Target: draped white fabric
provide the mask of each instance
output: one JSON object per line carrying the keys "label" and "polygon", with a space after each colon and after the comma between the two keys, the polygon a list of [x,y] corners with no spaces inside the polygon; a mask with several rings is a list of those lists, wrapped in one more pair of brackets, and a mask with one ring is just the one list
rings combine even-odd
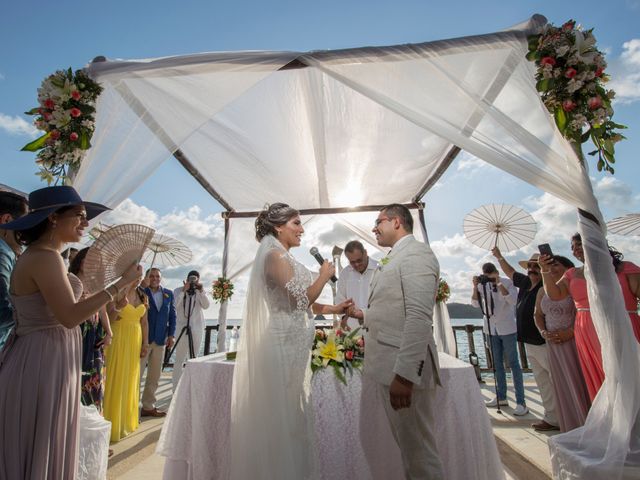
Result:
{"label": "draped white fabric", "polygon": [[[210,184],[231,208],[238,211],[259,211],[265,202],[284,201],[298,208],[345,207],[415,201],[438,179],[447,165],[447,154],[454,145],[535,186],[589,212],[604,224],[587,174],[566,141],[560,136],[536,91],[533,65],[525,59],[526,35],[547,21],[536,15],[529,21],[506,32],[411,45],[360,48],[333,52],[250,52],[207,54],[138,61],[110,61],[90,64],[88,72],[106,88],[99,101],[93,145],[76,178],[75,185],[85,198],[115,206],[124,199],[167,158],[179,149],[200,177]],[[577,463],[566,462],[565,478],[586,458],[599,469],[590,478],[621,478],[624,457],[632,438],[638,438],[638,346],[633,344],[617,281],[602,251],[604,232],[582,222],[592,316],[601,338],[605,372],[608,378],[579,437],[564,445]],[[234,260],[232,246],[229,261],[229,276],[247,267],[250,260]],[[233,235],[252,235],[250,222],[240,222]],[[562,436],[552,446],[560,448]]]}
{"label": "draped white fabric", "polygon": [[434,336],[438,351],[456,357],[457,353],[455,334],[452,327],[447,305],[445,302],[436,302],[434,309],[433,321],[434,329]]}

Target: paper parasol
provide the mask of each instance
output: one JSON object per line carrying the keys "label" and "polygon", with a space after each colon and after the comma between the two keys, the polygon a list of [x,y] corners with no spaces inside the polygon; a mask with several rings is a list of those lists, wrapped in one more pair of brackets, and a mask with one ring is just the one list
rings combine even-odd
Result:
{"label": "paper parasol", "polygon": [[150,263],[152,267],[157,264],[165,266],[174,266],[186,264],[192,259],[192,252],[186,245],[179,241],[168,236],[156,233],[147,247],[147,250],[143,258],[145,262]]}
{"label": "paper parasol", "polygon": [[500,204],[491,204],[479,207],[465,216],[463,228],[466,238],[475,245],[484,249],[491,249],[497,245],[502,252],[515,250],[529,244],[534,237],[537,229],[535,220],[525,211],[515,206]]}
{"label": "paper parasol", "polygon": [[155,232],[152,228],[137,224],[123,224],[112,227],[100,234],[99,238],[93,243],[88,252],[83,263],[83,283],[86,290],[90,292],[98,292],[121,277],[124,272],[134,263],[139,263]]}
{"label": "paper parasol", "polygon": [[607,223],[608,230],[612,233],[629,236],[640,235],[640,214],[636,213],[632,213],[624,216],[615,218]]}

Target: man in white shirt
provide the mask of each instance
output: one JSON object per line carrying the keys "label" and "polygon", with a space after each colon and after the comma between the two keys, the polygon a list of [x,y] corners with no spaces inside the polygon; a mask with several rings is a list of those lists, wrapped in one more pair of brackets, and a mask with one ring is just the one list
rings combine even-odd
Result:
{"label": "man in white shirt", "polygon": [[484,319],[483,333],[489,335],[495,371],[497,397],[487,404],[487,407],[508,406],[506,377],[503,358],[506,358],[512,373],[517,405],[512,414],[517,415],[525,415],[528,411],[525,401],[522,371],[519,361],[517,348],[515,308],[517,300],[517,290],[509,278],[499,276],[496,266],[489,262],[482,266],[483,276],[473,276],[472,305],[482,308]]}
{"label": "man in white shirt", "polygon": [[[344,251],[349,263],[340,273],[337,285],[336,304],[340,303],[350,298],[353,300],[355,308],[362,310],[366,308],[369,295],[369,287],[374,273],[378,266],[378,262],[369,258],[366,250],[361,242],[354,240],[346,244]],[[352,317],[344,316],[340,324],[341,327],[351,330],[361,326],[363,321]]]}
{"label": "man in white shirt", "polygon": [[[200,281],[200,273],[194,270],[189,272],[183,287],[180,287],[174,290],[174,296],[176,303],[176,307],[177,321],[176,330],[179,336],[186,324],[190,314],[190,319],[189,323],[191,334],[193,341],[193,348],[194,356],[197,356],[200,351],[205,326],[204,311],[211,305]],[[180,339],[176,348],[175,359],[172,378],[174,391],[176,389],[186,361],[189,357],[189,343],[186,330]]]}

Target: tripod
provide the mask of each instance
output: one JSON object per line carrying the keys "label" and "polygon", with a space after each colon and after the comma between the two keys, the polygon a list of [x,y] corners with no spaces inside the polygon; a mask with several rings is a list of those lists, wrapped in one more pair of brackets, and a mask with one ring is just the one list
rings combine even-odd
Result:
{"label": "tripod", "polygon": [[[491,301],[491,306],[487,300],[487,282],[482,282],[482,291],[481,293],[482,297],[480,302],[481,310],[487,321],[489,344],[489,350],[492,361],[492,369],[494,380],[494,385],[497,403],[497,413],[502,414],[500,406],[500,399],[498,395],[498,390],[496,372],[496,361],[498,361],[495,357],[493,349],[493,343],[492,338],[493,336],[491,328],[491,323],[490,319],[493,313],[494,306],[493,297],[494,296],[490,295]],[[501,358],[499,361],[503,361]]]}
{"label": "tripod", "polygon": [[196,358],[196,354],[194,347],[193,337],[190,322],[196,293],[195,288],[190,288],[184,291],[183,305],[188,304],[186,315],[187,321],[185,326],[181,330],[176,341],[170,351],[166,354],[163,365],[163,370],[168,364],[171,357],[174,353],[185,333],[187,339],[190,359]]}

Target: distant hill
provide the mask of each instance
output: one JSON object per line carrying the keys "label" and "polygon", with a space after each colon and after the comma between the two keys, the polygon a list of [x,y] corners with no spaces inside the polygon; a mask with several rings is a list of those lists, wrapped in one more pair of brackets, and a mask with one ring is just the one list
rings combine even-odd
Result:
{"label": "distant hill", "polygon": [[469,304],[457,303],[447,303],[449,314],[451,318],[461,318],[465,319],[478,318],[482,318],[482,313],[480,309],[473,306]]}

